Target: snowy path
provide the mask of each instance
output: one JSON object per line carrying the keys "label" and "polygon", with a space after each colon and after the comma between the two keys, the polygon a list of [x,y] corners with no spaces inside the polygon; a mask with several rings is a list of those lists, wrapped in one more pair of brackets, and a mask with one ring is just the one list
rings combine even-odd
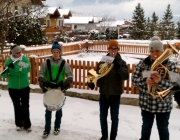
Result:
{"label": "snowy path", "polygon": [[[63,117],[62,119],[60,135],[55,136],[53,133],[54,114],[53,112],[52,124],[52,128],[51,133],[47,139],[48,140],[99,140],[100,136],[101,136],[99,120],[99,106],[97,101],[91,101],[77,98],[67,97],[65,104],[63,108]],[[23,130],[19,132],[15,131],[14,118],[13,107],[8,92],[4,90],[0,90],[1,95],[0,100],[0,140],[41,140],[41,137],[44,130],[44,113],[45,109],[43,105],[43,94],[31,93],[30,100],[30,110],[32,126],[32,132],[28,133]],[[118,133],[117,140],[138,140],[140,136],[141,126],[141,121],[140,108],[136,106],[124,105],[120,106],[119,124],[119,128]],[[170,140],[176,140],[180,135],[180,120],[179,118],[180,110],[176,108],[177,105],[174,101],[174,108],[172,111],[170,122]],[[155,123],[152,132],[151,140],[158,140],[158,134]],[[108,118],[109,129],[111,122],[109,116]]]}

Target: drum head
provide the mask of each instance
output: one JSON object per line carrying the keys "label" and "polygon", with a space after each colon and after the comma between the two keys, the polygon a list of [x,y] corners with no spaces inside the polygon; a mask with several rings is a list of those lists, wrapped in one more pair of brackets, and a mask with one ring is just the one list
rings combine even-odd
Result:
{"label": "drum head", "polygon": [[44,103],[49,106],[59,105],[60,104],[64,101],[65,97],[64,93],[61,91],[56,89],[52,89],[48,91],[44,94]]}

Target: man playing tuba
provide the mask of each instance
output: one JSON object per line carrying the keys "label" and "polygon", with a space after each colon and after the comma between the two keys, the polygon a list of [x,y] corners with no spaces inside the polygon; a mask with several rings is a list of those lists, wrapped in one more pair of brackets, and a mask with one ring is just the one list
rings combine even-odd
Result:
{"label": "man playing tuba", "polygon": [[[115,40],[111,40],[110,42],[109,40],[108,52],[107,56],[115,57],[114,58],[114,62],[113,60],[112,65],[108,62],[99,62],[96,70],[97,74],[102,74],[103,76],[97,82],[97,86],[99,86],[100,97],[99,101],[100,109],[100,123],[102,136],[99,140],[107,140],[108,138],[108,125],[107,121],[108,109],[110,108],[112,124],[111,127],[110,136],[110,140],[115,140],[117,135],[119,118],[118,119],[119,111],[120,99],[122,92],[123,94],[122,88],[122,84],[123,80],[127,80],[129,78],[128,69],[125,61],[123,60],[118,52],[119,48],[118,42]],[[90,82],[89,86],[92,90],[95,86],[94,82]],[[108,65],[106,66],[111,68],[109,70],[107,67],[108,73],[104,72],[104,65]]]}
{"label": "man playing tuba", "polygon": [[[169,140],[169,132],[168,127],[170,115],[172,107],[173,99],[172,94],[166,94],[162,101],[162,98],[157,98],[162,96],[164,96],[157,93],[161,93],[162,90],[166,90],[165,91],[174,85],[174,82],[172,82],[168,74],[168,70],[172,72],[177,73],[177,69],[174,63],[163,57],[161,56],[164,56],[164,52],[167,52],[167,54],[171,54],[169,52],[165,51],[164,50],[163,45],[161,41],[158,36],[154,36],[154,38],[153,36],[149,45],[149,49],[150,55],[146,58],[138,63],[136,67],[135,71],[132,77],[132,81],[133,85],[139,87],[139,104],[141,109],[142,121],[141,137],[140,140],[149,140],[150,138],[152,126],[153,126],[154,118],[156,118],[156,122],[159,134],[160,140]],[[146,77],[143,76],[143,74],[148,71],[151,71],[150,76]],[[158,63],[162,61],[162,65]],[[163,59],[164,60],[159,60],[159,58]],[[169,58],[169,56],[166,57]],[[165,68],[165,70],[162,69]]]}

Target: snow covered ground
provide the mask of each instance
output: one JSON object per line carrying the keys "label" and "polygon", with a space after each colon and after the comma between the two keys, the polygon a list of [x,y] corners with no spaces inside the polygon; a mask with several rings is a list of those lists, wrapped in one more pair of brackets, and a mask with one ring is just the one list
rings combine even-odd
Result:
{"label": "snow covered ground", "polygon": [[[99,118],[99,105],[97,101],[91,101],[77,98],[67,97],[65,104],[63,107],[63,114],[60,134],[57,136],[53,135],[53,130],[47,139],[50,140],[98,140],[101,136]],[[0,140],[41,140],[41,137],[44,130],[44,124],[45,116],[44,118],[45,108],[43,105],[43,94],[35,93],[30,93],[30,113],[32,125],[32,132],[28,133],[24,130],[20,131],[16,131],[14,121],[14,115],[13,106],[10,98],[8,92],[4,90],[0,90],[1,95],[0,100]],[[120,107],[119,122],[119,126],[117,140],[138,140],[140,136],[141,126],[141,120],[140,109],[138,106],[122,105]],[[172,110],[169,127],[170,131],[170,140],[177,140],[180,135],[180,123],[179,114],[180,109],[176,108],[178,103],[174,102],[174,109]],[[158,132],[155,123],[152,130],[151,140],[158,140]],[[109,116],[108,119],[108,123],[110,128],[111,121]],[[54,115],[55,113],[53,112],[52,125],[53,129]]]}

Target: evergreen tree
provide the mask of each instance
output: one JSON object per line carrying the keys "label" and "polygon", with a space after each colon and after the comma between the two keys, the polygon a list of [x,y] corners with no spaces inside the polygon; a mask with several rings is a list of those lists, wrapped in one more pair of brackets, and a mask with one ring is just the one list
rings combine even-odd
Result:
{"label": "evergreen tree", "polygon": [[177,38],[180,39],[180,20],[177,24]]}
{"label": "evergreen tree", "polygon": [[151,25],[150,30],[150,37],[155,36],[153,35],[158,35],[158,21],[159,19],[155,12],[154,11],[151,17],[151,21],[150,25],[151,23],[150,27]]}
{"label": "evergreen tree", "polygon": [[152,37],[151,26],[151,22],[149,17],[148,16],[146,23],[146,38],[144,39],[148,39]]}
{"label": "evergreen tree", "polygon": [[21,16],[17,18],[15,18],[15,19],[10,25],[9,29],[9,33],[7,37],[8,42],[12,42],[16,44],[32,45],[41,44],[42,44],[43,38],[43,34],[41,28],[40,22],[39,21],[36,17],[26,16]]}
{"label": "evergreen tree", "polygon": [[159,34],[159,35],[161,38],[162,39],[167,40],[174,39],[176,35],[176,31],[174,22],[172,21],[173,17],[173,16],[172,12],[170,8],[170,3],[167,7],[166,12],[165,12],[163,17],[160,23]]}
{"label": "evergreen tree", "polygon": [[145,27],[146,21],[144,14],[144,12],[143,8],[142,8],[140,3],[138,3],[138,4],[135,8],[135,9],[133,13],[132,21],[132,25],[129,29],[131,30],[129,30],[130,38],[135,39],[145,39],[146,37]]}

